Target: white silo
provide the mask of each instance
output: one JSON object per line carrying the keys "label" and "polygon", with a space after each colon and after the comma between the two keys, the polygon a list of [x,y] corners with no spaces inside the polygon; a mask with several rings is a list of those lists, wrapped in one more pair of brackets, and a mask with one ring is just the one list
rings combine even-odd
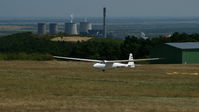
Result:
{"label": "white silo", "polygon": [[87,33],[88,35],[88,31],[91,30],[92,30],[92,24],[88,22],[80,22],[80,33],[83,34]]}
{"label": "white silo", "polygon": [[50,23],[49,26],[49,33],[52,34],[56,34],[58,30],[58,26],[57,23]]}
{"label": "white silo", "polygon": [[46,24],[44,23],[38,23],[38,34],[46,34]]}
{"label": "white silo", "polygon": [[78,35],[77,28],[77,24],[75,23],[65,23],[65,33],[71,35]]}

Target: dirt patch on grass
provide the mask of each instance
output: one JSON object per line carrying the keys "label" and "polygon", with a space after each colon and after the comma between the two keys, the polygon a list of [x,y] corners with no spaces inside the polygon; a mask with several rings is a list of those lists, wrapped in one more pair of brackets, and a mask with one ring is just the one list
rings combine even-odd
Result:
{"label": "dirt patch on grass", "polygon": [[62,37],[64,38],[58,37],[51,39],[53,41],[63,41],[72,42],[83,41],[87,41],[91,39],[91,37],[83,37],[77,36],[74,36],[70,37]]}

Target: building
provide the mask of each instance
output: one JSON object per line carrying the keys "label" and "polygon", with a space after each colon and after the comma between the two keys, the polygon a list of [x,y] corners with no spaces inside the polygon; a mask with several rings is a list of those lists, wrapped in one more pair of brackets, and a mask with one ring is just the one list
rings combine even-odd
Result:
{"label": "building", "polygon": [[77,24],[75,23],[65,23],[65,34],[74,35],[78,35],[77,28]]}
{"label": "building", "polygon": [[50,23],[49,26],[49,33],[52,34],[57,34],[58,30],[58,29],[57,25],[58,27],[57,23]]}
{"label": "building", "polygon": [[144,32],[141,32],[140,37],[141,38],[146,39],[150,38],[148,36],[147,38]]}
{"label": "building", "polygon": [[46,24],[44,23],[38,23],[38,33],[39,35],[46,34]]}
{"label": "building", "polygon": [[88,35],[89,34],[89,30],[92,30],[92,24],[88,22],[80,22],[80,34],[83,35]]}
{"label": "building", "polygon": [[99,37],[103,37],[103,30],[90,30],[88,31],[89,35],[90,36]]}
{"label": "building", "polygon": [[199,64],[199,42],[185,42],[183,43],[167,43],[157,46],[153,47],[150,51],[150,55],[151,57],[155,57],[164,58],[163,60],[155,61],[155,63],[172,64]]}

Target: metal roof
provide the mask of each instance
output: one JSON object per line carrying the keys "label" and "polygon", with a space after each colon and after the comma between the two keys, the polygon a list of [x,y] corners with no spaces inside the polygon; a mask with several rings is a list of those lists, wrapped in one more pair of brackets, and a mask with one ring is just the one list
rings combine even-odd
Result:
{"label": "metal roof", "polygon": [[199,49],[199,42],[186,42],[182,43],[164,43],[166,44],[170,46],[171,46],[181,49]]}

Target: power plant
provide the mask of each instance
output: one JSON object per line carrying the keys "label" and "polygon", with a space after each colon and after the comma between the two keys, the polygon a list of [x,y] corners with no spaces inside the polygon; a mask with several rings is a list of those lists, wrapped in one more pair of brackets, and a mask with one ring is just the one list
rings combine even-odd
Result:
{"label": "power plant", "polygon": [[57,34],[58,32],[58,27],[57,23],[50,23],[49,26],[49,33],[52,34]]}
{"label": "power plant", "polygon": [[37,30],[38,34],[43,35],[41,34],[46,34],[46,24],[44,23],[38,23],[38,29]]}
{"label": "power plant", "polygon": [[[100,29],[94,29],[93,31],[92,24],[93,23],[88,22],[84,21],[86,22],[80,22],[79,26],[78,28],[78,24],[73,22],[73,17],[72,13],[70,16],[71,18],[70,22],[63,23],[65,24],[61,26],[65,26],[64,27],[63,31],[59,31],[57,30],[61,28],[58,28],[58,24],[56,23],[49,23],[48,28],[49,28],[49,32],[47,33],[52,34],[57,34],[59,32],[63,32],[68,35],[78,35],[78,29],[79,28],[79,33],[80,35],[87,36],[91,36],[102,37],[106,38],[107,37],[106,20],[106,9],[104,6],[103,11],[103,25],[102,23],[103,28],[99,30]],[[46,32],[47,24],[45,23],[38,23],[38,34],[46,34]]]}
{"label": "power plant", "polygon": [[65,32],[64,30],[65,34],[74,35],[78,35],[77,28],[77,24],[75,23],[65,23]]}
{"label": "power plant", "polygon": [[92,30],[92,24],[88,22],[80,22],[80,34],[83,35],[88,35],[89,34],[89,30]]}

